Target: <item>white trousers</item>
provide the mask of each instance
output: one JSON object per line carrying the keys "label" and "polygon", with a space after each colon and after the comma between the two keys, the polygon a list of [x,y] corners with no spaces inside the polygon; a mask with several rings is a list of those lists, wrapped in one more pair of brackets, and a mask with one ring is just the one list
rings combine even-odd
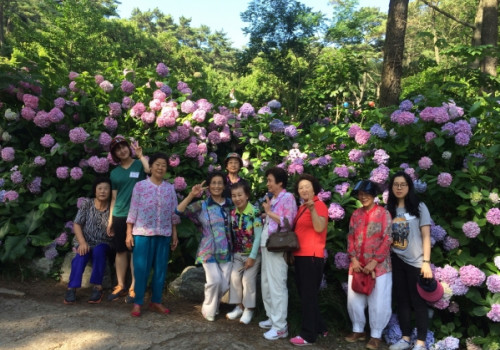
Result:
{"label": "white trousers", "polygon": [[287,317],[288,297],[287,280],[288,266],[284,260],[282,252],[269,252],[264,246],[261,249],[262,260],[261,275],[261,285],[263,301],[267,316],[272,321],[272,327],[278,330],[283,330],[287,328]]}
{"label": "white trousers", "polygon": [[352,283],[352,274],[348,278],[348,297],[347,306],[349,315],[353,324],[353,332],[359,333],[364,332],[366,321],[365,310],[368,305],[370,329],[371,337],[376,338],[381,338],[382,332],[388,323],[392,313],[391,304],[392,282],[392,272],[388,272],[376,278],[375,286],[372,292],[369,296],[354,292],[351,287]]}
{"label": "white trousers", "polygon": [[202,264],[205,271],[206,280],[205,289],[205,298],[202,307],[202,314],[205,316],[215,316],[218,310],[220,299],[229,288],[229,282],[232,264],[231,262],[223,263],[215,263],[204,263]]}
{"label": "white trousers", "polygon": [[250,268],[245,270],[244,267],[245,263],[248,258],[248,255],[243,255],[239,253],[234,253],[230,283],[229,304],[238,304],[242,303],[245,308],[254,308],[256,305],[256,293],[257,295],[256,285],[257,275],[260,268],[261,259],[260,255],[257,256],[254,265]]}

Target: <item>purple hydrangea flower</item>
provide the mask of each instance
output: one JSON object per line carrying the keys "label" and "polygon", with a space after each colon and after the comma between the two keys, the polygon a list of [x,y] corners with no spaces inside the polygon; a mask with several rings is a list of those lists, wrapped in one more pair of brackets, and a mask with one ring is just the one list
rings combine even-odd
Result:
{"label": "purple hydrangea flower", "polygon": [[413,103],[409,100],[405,100],[401,102],[399,106],[399,109],[403,111],[410,111],[413,107]]}
{"label": "purple hydrangea flower", "polygon": [[377,123],[370,128],[370,134],[380,138],[386,138],[388,134],[387,133],[384,128]]}
{"label": "purple hydrangea flower", "polygon": [[425,136],[425,140],[427,143],[431,141],[432,140],[438,136],[433,132],[426,132]]}
{"label": "purple hydrangea flower", "polygon": [[296,127],[293,125],[289,125],[284,128],[284,134],[289,137],[292,138],[294,138],[298,136],[298,132]]}
{"label": "purple hydrangea flower", "polygon": [[62,246],[66,244],[68,240],[66,232],[62,232],[54,241],[58,246]]}
{"label": "purple hydrangea flower", "polygon": [[44,166],[46,163],[46,159],[40,156],[36,156],[34,160],[34,164],[37,166]]}
{"label": "purple hydrangea flower", "polygon": [[40,143],[43,147],[48,148],[52,147],[55,143],[55,141],[53,137],[49,134],[46,134],[40,139]]}
{"label": "purple hydrangea flower", "polygon": [[62,111],[59,108],[55,107],[51,109],[51,111],[47,114],[47,118],[53,123],[57,123],[61,121],[64,117],[64,115]]}
{"label": "purple hydrangea flower", "polygon": [[134,92],[135,88],[134,84],[131,82],[127,80],[123,80],[121,83],[121,90],[126,94],[130,94]]}
{"label": "purple hydrangea flower", "polygon": [[108,93],[112,91],[114,87],[109,81],[105,80],[99,84],[99,86],[104,92]]}
{"label": "purple hydrangea flower", "polygon": [[417,179],[417,180],[412,181],[414,182],[415,191],[418,193],[424,193],[426,191],[427,187],[427,183]]}
{"label": "purple hydrangea flower", "polygon": [[45,252],[44,253],[45,257],[49,260],[53,260],[54,258],[58,256],[58,253],[55,246],[55,242],[53,242],[53,243],[45,248]]}
{"label": "purple hydrangea flower", "polygon": [[452,350],[459,349],[459,339],[451,336],[449,336],[441,340],[434,344],[434,348],[432,349],[447,350]]}
{"label": "purple hydrangea flower", "polygon": [[356,124],[352,124],[354,125],[351,125],[348,131],[348,136],[352,138],[354,138],[357,133],[361,130],[360,126]]}
{"label": "purple hydrangea flower", "polygon": [[467,134],[463,133],[457,133],[455,136],[455,143],[460,146],[464,146],[468,145],[470,141],[470,137]]}
{"label": "purple hydrangea flower", "polygon": [[4,161],[9,162],[13,161],[15,158],[15,152],[14,148],[10,147],[4,147],[1,151],[1,157]]}
{"label": "purple hydrangea flower", "polygon": [[340,270],[347,270],[349,267],[350,263],[350,259],[348,254],[344,252],[337,252],[334,257],[335,263],[336,268]]}
{"label": "purple hydrangea flower", "polygon": [[82,175],[83,177],[83,172],[81,168],[77,167],[73,167],[70,171],[70,175],[72,179],[77,180],[81,179]]}
{"label": "purple hydrangea flower", "polygon": [[214,124],[218,126],[225,126],[227,123],[227,117],[224,115],[217,113],[213,115],[214,123]]}
{"label": "purple hydrangea flower", "polygon": [[159,76],[164,77],[168,75],[169,73],[169,69],[164,63],[160,62],[160,64],[159,62],[156,68],[156,71]]}
{"label": "purple hydrangea flower", "polygon": [[454,284],[449,284],[450,287],[453,293],[453,295],[460,296],[467,294],[468,290],[469,292],[469,287],[465,286],[462,281],[458,278],[457,277],[453,283]]}
{"label": "purple hydrangea flower", "polygon": [[500,209],[496,208],[492,208],[490,209],[489,209],[486,215],[486,218],[489,223],[495,225],[500,225]]}
{"label": "purple hydrangea flower", "polygon": [[324,191],[322,188],[321,190],[318,194],[318,198],[322,201],[324,202],[330,199],[331,197],[331,192],[329,191]]}
{"label": "purple hydrangea flower", "polygon": [[190,143],[187,147],[184,155],[190,158],[196,158],[199,154],[199,150],[197,144],[193,143]]}
{"label": "purple hydrangea flower", "polygon": [[443,172],[439,174],[437,180],[437,184],[442,187],[449,187],[451,184],[453,179],[450,173]]}
{"label": "purple hydrangea flower", "polygon": [[[29,121],[33,120],[36,116],[36,111],[29,107],[23,107],[21,111],[21,115],[24,119]],[[15,116],[13,120],[17,119],[17,113],[14,113]],[[6,114],[6,118],[9,120],[11,120],[7,118],[7,112]]]}
{"label": "purple hydrangea flower", "polygon": [[441,241],[446,237],[447,233],[445,229],[439,225],[432,225],[431,228],[430,232],[431,236],[436,242],[440,242]]}
{"label": "purple hydrangea flower", "polygon": [[13,190],[9,190],[9,191],[4,192],[3,201],[13,201],[17,200],[19,196],[18,192],[17,192]]}
{"label": "purple hydrangea flower", "polygon": [[477,223],[473,221],[469,221],[469,222],[464,223],[462,227],[462,230],[467,237],[470,238],[474,238],[478,236],[480,232],[480,228],[478,224]]}
{"label": "purple hydrangea flower", "polygon": [[382,149],[379,149],[375,151],[373,158],[376,164],[380,165],[383,164],[387,164],[388,161],[390,157],[386,152],[386,151]]}
{"label": "purple hydrangea flower", "polygon": [[389,168],[383,164],[381,164],[371,172],[370,176],[370,180],[376,183],[381,184],[385,183],[387,180],[389,176]]}
{"label": "purple hydrangea flower", "polygon": [[454,249],[459,247],[459,243],[458,239],[454,238],[450,236],[446,236],[443,242],[443,246],[446,251],[450,251]]}
{"label": "purple hydrangea flower", "polygon": [[249,103],[245,103],[240,107],[239,111],[242,116],[245,117],[251,116],[255,114],[255,111],[253,106]]}
{"label": "purple hydrangea flower", "polygon": [[107,130],[112,131],[116,130],[117,126],[118,128],[118,123],[115,118],[110,117],[106,117],[104,120],[103,124]]}
{"label": "purple hydrangea flower", "polygon": [[[19,184],[23,182],[23,178],[22,173],[18,170],[14,170],[16,171],[13,171],[10,177],[12,182],[15,184]],[[16,167],[17,169],[17,166]]]}
{"label": "purple hydrangea flower", "polygon": [[278,101],[274,99],[274,100],[269,101],[267,105],[269,107],[273,109],[277,109],[281,108],[281,103]]}
{"label": "purple hydrangea flower", "polygon": [[259,132],[258,140],[262,142],[267,142],[265,143],[269,142],[269,138],[267,138],[264,134],[260,133]]}
{"label": "purple hydrangea flower", "polygon": [[270,123],[269,125],[271,133],[272,132],[283,132],[285,127],[285,125],[281,120],[277,119],[273,119]]}
{"label": "purple hydrangea flower", "polygon": [[340,177],[347,178],[349,177],[349,168],[345,165],[341,165],[343,166],[336,167],[334,168],[333,173]]}
{"label": "purple hydrangea flower", "polygon": [[213,131],[212,131],[208,134],[208,138],[209,142],[215,145],[220,143],[221,142],[220,133],[215,130]]}
{"label": "purple hydrangea flower", "polygon": [[271,108],[268,106],[264,106],[262,107],[258,110],[257,114],[262,115],[267,114],[271,114],[272,112]]}
{"label": "purple hydrangea flower", "polygon": [[342,196],[344,196],[348,190],[350,186],[351,185],[347,182],[342,182],[344,183],[335,185],[335,192],[339,193]]}
{"label": "purple hydrangea flower", "polygon": [[350,161],[356,163],[361,163],[363,159],[364,152],[360,150],[354,149],[353,149],[349,152],[348,156]]}
{"label": "purple hydrangea flower", "polygon": [[61,179],[65,179],[69,177],[69,168],[65,166],[61,166],[56,169],[56,174],[57,178]]}
{"label": "purple hydrangea flower", "polygon": [[35,179],[30,183],[27,186],[30,193],[37,194],[41,192],[41,186],[42,178],[40,177],[35,177]]}
{"label": "purple hydrangea flower", "polygon": [[345,211],[343,207],[340,204],[336,203],[331,203],[328,210],[328,214],[329,218],[336,221],[341,220],[343,219],[345,215]]}
{"label": "purple hydrangea flower", "polygon": [[462,266],[459,270],[460,275],[460,279],[463,283],[465,285],[470,287],[473,286],[479,286],[485,281],[486,277],[485,273],[476,267],[472,265],[464,265],[466,266]]}
{"label": "purple hydrangea flower", "polygon": [[397,123],[402,126],[407,125],[413,124],[415,120],[415,116],[413,113],[406,111],[397,110],[391,114],[391,121]]}

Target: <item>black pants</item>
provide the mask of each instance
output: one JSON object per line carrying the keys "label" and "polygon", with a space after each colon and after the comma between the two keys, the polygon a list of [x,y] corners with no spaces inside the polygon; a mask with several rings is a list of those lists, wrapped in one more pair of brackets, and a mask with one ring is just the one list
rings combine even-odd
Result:
{"label": "black pants", "polygon": [[416,286],[421,269],[407,264],[403,261],[395,254],[391,254],[393,274],[393,299],[397,304],[397,311],[400,327],[402,331],[402,335],[410,337],[412,329],[411,324],[411,311],[413,307],[415,313],[415,317],[417,332],[417,340],[426,341],[428,326],[428,306],[426,301],[419,296]]}
{"label": "black pants", "polygon": [[323,275],[324,259],[310,256],[295,256],[295,271],[296,283],[301,303],[302,324],[300,334],[303,339],[310,343],[314,343],[318,335],[326,331],[326,325],[320,313],[319,306],[319,290]]}

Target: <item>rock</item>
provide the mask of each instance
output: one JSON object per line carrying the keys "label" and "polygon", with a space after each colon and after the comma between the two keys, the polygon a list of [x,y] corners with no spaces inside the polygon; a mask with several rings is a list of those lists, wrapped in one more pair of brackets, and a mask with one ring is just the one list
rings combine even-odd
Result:
{"label": "rock", "polygon": [[[71,263],[76,253],[71,251],[66,254],[63,263],[61,267],[61,282],[68,283],[71,271]],[[102,285],[104,289],[109,289],[113,287],[112,276],[114,273],[114,269],[111,269],[110,264],[106,264],[106,267]],[[83,274],[81,287],[86,288],[91,286],[90,282],[90,278],[92,271],[92,261],[90,260],[85,269]]]}
{"label": "rock", "polygon": [[4,294],[14,296],[24,296],[25,294],[25,293],[20,291],[9,289],[4,288],[0,288],[0,294]]}
{"label": "rock", "polygon": [[35,271],[41,273],[45,276],[47,276],[50,272],[53,267],[54,261],[55,260],[50,260],[44,257],[42,257],[42,258],[34,260],[31,264],[31,268]]}
{"label": "rock", "polygon": [[[203,267],[187,266],[183,271],[179,277],[169,284],[169,289],[175,294],[186,299],[198,302],[203,302],[204,298],[204,289],[206,282],[205,273]],[[229,290],[221,297],[221,302],[226,303],[229,301]]]}

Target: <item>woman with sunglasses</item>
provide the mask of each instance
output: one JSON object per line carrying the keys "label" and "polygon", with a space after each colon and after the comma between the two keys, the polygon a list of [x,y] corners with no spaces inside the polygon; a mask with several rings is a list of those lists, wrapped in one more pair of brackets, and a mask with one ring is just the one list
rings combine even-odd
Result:
{"label": "woman with sunglasses", "polygon": [[424,279],[433,278],[430,266],[431,246],[430,232],[431,218],[428,209],[424,203],[419,200],[415,193],[413,181],[410,176],[402,170],[393,176],[390,181],[389,195],[387,207],[393,218],[392,229],[393,240],[391,257],[393,265],[393,285],[398,287],[393,289],[393,295],[396,301],[398,317],[403,337],[397,342],[390,346],[390,350],[403,350],[411,348],[410,339],[412,329],[411,324],[411,310],[415,310],[415,320],[417,331],[417,340],[413,350],[426,350],[426,340],[428,325],[428,310],[426,301],[421,298],[417,290],[417,282],[420,274]]}
{"label": "woman with sunglasses", "polygon": [[[344,339],[351,343],[365,340],[365,326],[366,322],[365,311],[368,305],[371,338],[366,345],[367,349],[377,350],[380,344],[382,332],[391,318],[391,300],[392,278],[390,253],[391,237],[391,216],[387,210],[375,203],[375,198],[378,192],[377,186],[374,182],[367,180],[358,181],[351,194],[357,197],[362,206],[353,212],[350,221],[348,236],[348,252],[351,261],[349,269],[348,286],[348,312],[353,325],[353,332]],[[375,286],[369,295],[353,291],[353,276],[356,272],[372,276],[375,280]]]}

